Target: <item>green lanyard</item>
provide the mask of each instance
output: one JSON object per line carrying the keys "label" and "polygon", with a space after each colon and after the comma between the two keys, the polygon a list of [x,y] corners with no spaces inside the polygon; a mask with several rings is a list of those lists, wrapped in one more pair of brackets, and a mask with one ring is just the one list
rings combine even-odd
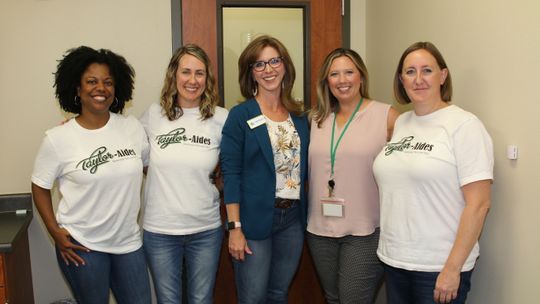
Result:
{"label": "green lanyard", "polygon": [[334,147],[334,137],[336,122],[336,120],[337,112],[334,116],[334,120],[332,129],[332,133],[330,149],[331,171],[331,175],[330,179],[333,183],[334,170],[334,166],[336,154],[337,149],[343,136],[347,129],[353,119],[353,118],[359,109],[363,101],[363,96],[360,101],[357,105],[355,109],[349,118],[337,141],[336,145]]}

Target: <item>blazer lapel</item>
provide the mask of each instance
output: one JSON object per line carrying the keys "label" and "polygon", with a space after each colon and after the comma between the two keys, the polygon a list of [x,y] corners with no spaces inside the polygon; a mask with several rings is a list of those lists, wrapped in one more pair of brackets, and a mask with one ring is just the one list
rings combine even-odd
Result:
{"label": "blazer lapel", "polygon": [[[275,170],[275,166],[273,157],[273,153],[266,123],[251,129],[254,133],[258,143],[268,164],[272,170]],[[262,113],[255,99],[251,99],[249,102],[248,111],[249,115],[249,119],[254,118],[262,114]]]}
{"label": "blazer lapel", "polygon": [[307,151],[309,143],[309,137],[308,132],[307,125],[304,121],[306,117],[302,117],[292,114],[291,113],[291,117],[300,138],[301,144],[301,155],[300,159],[301,163],[301,176],[305,176],[306,165],[307,159]]}

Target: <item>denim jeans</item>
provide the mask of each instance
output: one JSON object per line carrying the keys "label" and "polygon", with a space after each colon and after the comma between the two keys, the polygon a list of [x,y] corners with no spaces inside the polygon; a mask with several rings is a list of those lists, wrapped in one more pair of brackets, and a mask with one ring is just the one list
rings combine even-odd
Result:
{"label": "denim jeans", "polygon": [[[435,303],[433,298],[435,285],[439,272],[432,272],[410,271],[385,265],[387,299],[389,304],[431,304]],[[461,278],[456,299],[450,302],[451,304],[465,303],[467,295],[471,287],[471,281],[472,269],[471,271],[461,272]]]}
{"label": "denim jeans", "polygon": [[213,303],[213,294],[223,235],[222,226],[214,229],[188,235],[171,235],[154,233],[144,230],[143,235],[143,246],[152,275],[158,303],[182,303],[182,285],[183,259],[185,259],[187,284],[187,298],[189,304],[206,303]]}
{"label": "denim jeans", "polygon": [[289,286],[296,272],[301,255],[303,246],[304,229],[300,220],[300,207],[296,204],[288,209],[274,209],[272,234],[269,238],[262,240],[247,240],[248,245],[252,251],[252,255],[245,254],[245,260],[241,261],[233,259],[238,300],[241,304],[278,303],[287,303],[288,292]]}
{"label": "denim jeans", "polygon": [[[143,249],[140,248],[136,251],[124,254],[113,254],[96,251],[85,252],[83,251],[77,251],[78,255],[85,260],[85,265],[76,266],[73,264],[66,265],[61,256],[58,249],[56,249],[56,254],[59,265],[66,279],[70,286],[74,296],[79,304],[105,304],[109,303],[109,289],[111,289],[118,304],[151,304],[151,293],[148,272],[144,255]],[[72,239],[73,244],[81,244]]]}

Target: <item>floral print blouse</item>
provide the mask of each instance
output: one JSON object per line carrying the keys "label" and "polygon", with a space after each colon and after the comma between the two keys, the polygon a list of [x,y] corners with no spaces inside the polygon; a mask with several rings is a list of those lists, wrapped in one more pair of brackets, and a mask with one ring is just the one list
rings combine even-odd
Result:
{"label": "floral print blouse", "polygon": [[276,197],[290,199],[300,199],[300,139],[290,116],[284,122],[276,122],[266,117],[266,123],[273,151],[275,168],[276,168]]}

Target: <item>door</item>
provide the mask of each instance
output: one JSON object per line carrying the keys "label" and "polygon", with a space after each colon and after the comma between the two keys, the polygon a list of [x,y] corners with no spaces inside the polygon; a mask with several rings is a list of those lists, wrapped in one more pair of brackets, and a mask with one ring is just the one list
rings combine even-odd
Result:
{"label": "door", "polygon": [[304,75],[305,82],[309,89],[306,105],[310,106],[316,103],[316,88],[315,83],[317,78],[318,70],[327,54],[332,50],[342,46],[342,0],[309,0],[299,1],[285,0],[263,1],[238,0],[234,1],[220,0],[182,0],[182,44],[195,43],[201,46],[208,54],[214,66],[214,74],[221,78],[218,68],[222,57],[219,53],[218,36],[218,13],[222,6],[271,7],[307,6],[309,14],[308,27],[309,32],[306,48],[308,61],[305,65],[309,75]]}
{"label": "door", "polygon": [[[306,8],[307,27],[307,37],[305,55],[308,62],[304,62],[304,71],[297,71],[297,74],[304,72],[304,80],[307,91],[305,103],[307,108],[316,103],[316,81],[319,69],[326,55],[334,49],[342,46],[342,0],[313,0],[295,1],[285,0],[263,1],[191,0],[182,0],[182,43],[196,43],[206,51],[211,59],[216,77],[223,77],[219,73],[220,60],[224,57],[219,53],[218,34],[218,21],[219,11],[223,6],[264,7],[297,6]],[[325,303],[324,296],[310,255],[306,245],[303,252],[298,271],[290,289],[289,298],[289,303]],[[228,240],[225,236],[222,249],[215,290],[215,303],[236,303],[236,297],[232,262],[228,253]],[[224,210],[222,210],[222,219],[226,219]],[[220,84],[224,83],[221,79]]]}

